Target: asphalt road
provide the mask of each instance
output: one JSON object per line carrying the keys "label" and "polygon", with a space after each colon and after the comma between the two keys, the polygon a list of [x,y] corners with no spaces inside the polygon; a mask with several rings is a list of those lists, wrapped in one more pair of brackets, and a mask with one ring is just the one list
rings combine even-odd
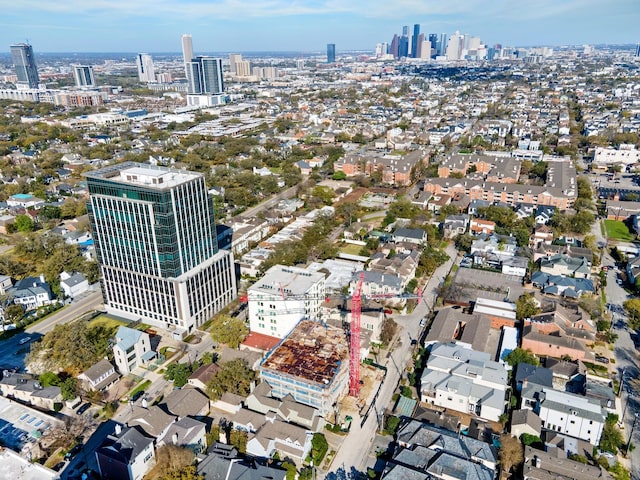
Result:
{"label": "asphalt road", "polygon": [[[0,367],[9,368],[13,367],[24,368],[24,362],[27,354],[29,353],[31,344],[39,339],[46,333],[52,330],[56,325],[67,323],[76,319],[88,311],[102,308],[102,294],[99,289],[88,294],[81,299],[69,305],[63,309],[53,314],[46,319],[34,325],[27,327],[23,333],[16,334],[15,336],[0,342]],[[32,340],[22,344],[19,342],[28,337]]]}
{"label": "asphalt road", "polygon": [[291,198],[295,196],[297,191],[298,185],[297,185],[284,190],[268,200],[246,210],[238,215],[240,217],[244,217],[244,218],[257,216],[255,215],[262,211],[273,207],[277,205],[281,200]]}
{"label": "asphalt road", "polygon": [[365,473],[367,466],[371,466],[375,461],[371,447],[379,427],[378,422],[389,404],[401,377],[404,373],[413,353],[410,339],[418,339],[421,334],[420,320],[428,314],[435,303],[437,295],[437,288],[448,274],[457,258],[457,253],[454,246],[450,245],[447,249],[450,259],[446,264],[441,266],[431,277],[423,294],[423,300],[410,315],[393,316],[399,326],[398,331],[399,340],[396,346],[387,362],[388,371],[375,403],[366,419],[361,426],[362,418],[354,418],[349,432],[331,464],[330,471],[324,478],[332,479],[343,478],[353,472],[360,472]]}

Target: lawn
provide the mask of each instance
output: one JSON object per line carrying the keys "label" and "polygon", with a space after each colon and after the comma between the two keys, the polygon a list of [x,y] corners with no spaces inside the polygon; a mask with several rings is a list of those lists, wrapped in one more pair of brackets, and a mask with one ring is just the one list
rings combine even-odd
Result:
{"label": "lawn", "polygon": [[107,315],[100,315],[89,322],[88,325],[91,328],[98,326],[102,326],[106,329],[114,329],[114,331],[117,327],[128,324],[124,321],[118,320]]}
{"label": "lawn", "polygon": [[353,244],[346,244],[340,248],[340,252],[352,255],[359,255],[361,250],[362,250],[362,246]]}
{"label": "lawn", "polygon": [[624,222],[620,221],[612,220],[604,220],[606,231],[608,238],[615,239],[628,242],[633,241],[636,239],[635,235],[630,232],[627,226]]}

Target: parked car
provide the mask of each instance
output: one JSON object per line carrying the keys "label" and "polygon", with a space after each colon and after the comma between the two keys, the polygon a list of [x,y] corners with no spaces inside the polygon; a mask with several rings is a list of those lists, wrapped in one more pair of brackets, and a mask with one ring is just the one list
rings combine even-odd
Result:
{"label": "parked car", "polygon": [[31,337],[28,336],[23,338],[19,341],[20,346],[21,345],[25,344],[31,340]]}
{"label": "parked car", "polygon": [[91,407],[91,403],[88,402],[84,404],[77,410],[76,414],[78,415],[82,415],[85,412]]}
{"label": "parked car", "polygon": [[70,459],[78,453],[79,453],[82,448],[82,444],[76,444],[73,448],[66,453],[64,457],[65,461]]}
{"label": "parked car", "polygon": [[609,358],[605,357],[606,356],[597,355],[595,358],[596,361],[602,363],[607,364],[611,363],[610,362]]}
{"label": "parked car", "polygon": [[420,321],[420,326],[421,328],[425,327],[426,323],[425,317],[424,319],[423,317]]}
{"label": "parked car", "polygon": [[144,390],[141,390],[132,395],[130,402],[134,402],[140,398],[140,397],[144,395]]}

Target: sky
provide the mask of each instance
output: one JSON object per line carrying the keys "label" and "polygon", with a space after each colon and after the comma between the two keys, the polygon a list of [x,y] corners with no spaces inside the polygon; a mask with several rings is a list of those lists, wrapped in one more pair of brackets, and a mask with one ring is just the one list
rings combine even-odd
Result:
{"label": "sky", "polygon": [[0,42],[8,52],[10,44],[29,41],[37,52],[180,52],[182,33],[193,34],[194,53],[278,51],[326,51],[326,43],[335,43],[337,51],[358,50],[372,51],[378,42],[390,42],[394,33],[401,33],[402,26],[420,24],[422,33],[467,33],[479,37],[487,46],[497,43],[510,46],[606,44],[634,44],[640,41],[640,0],[0,0]]}

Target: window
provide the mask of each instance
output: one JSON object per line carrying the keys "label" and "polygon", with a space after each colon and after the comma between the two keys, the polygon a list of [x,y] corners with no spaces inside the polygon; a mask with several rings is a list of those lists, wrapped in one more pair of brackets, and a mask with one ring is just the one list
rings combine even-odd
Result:
{"label": "window", "polygon": [[145,456],[144,461],[144,463],[146,463],[150,460],[153,455],[153,452],[151,452]]}

